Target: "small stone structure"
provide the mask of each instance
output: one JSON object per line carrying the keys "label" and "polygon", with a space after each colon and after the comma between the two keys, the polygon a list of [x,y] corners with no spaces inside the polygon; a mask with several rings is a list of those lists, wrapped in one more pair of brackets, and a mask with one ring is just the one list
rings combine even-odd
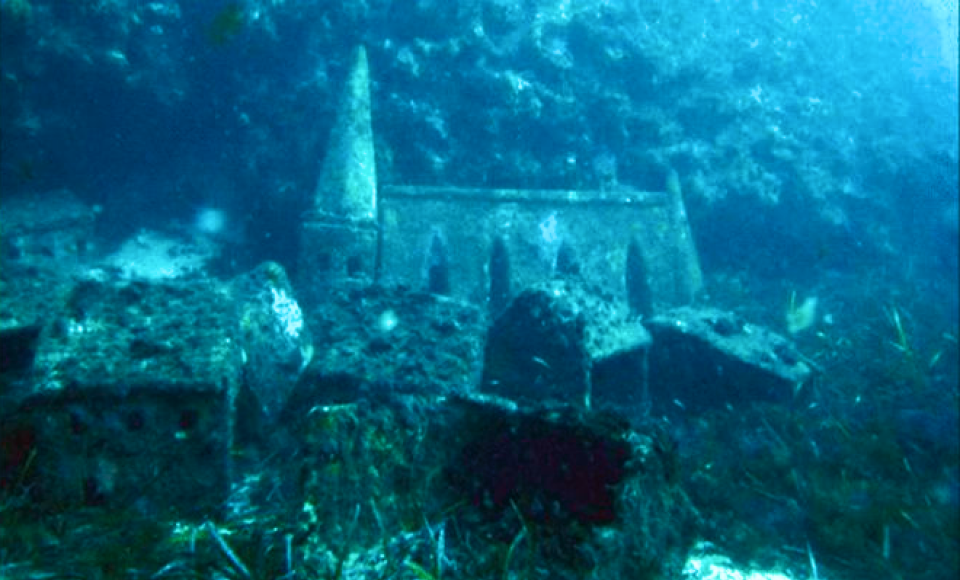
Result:
{"label": "small stone structure", "polygon": [[749,323],[732,313],[715,309],[682,307],[657,315],[645,323],[653,338],[649,361],[650,381],[649,387],[655,411],[669,414],[688,414],[728,405],[736,406],[757,401],[788,403],[807,393],[803,387],[815,370],[789,340],[763,327]]}
{"label": "small stone structure", "polygon": [[687,307],[670,310],[639,323],[618,301],[592,293],[577,282],[559,280],[534,286],[520,293],[490,327],[485,348],[481,390],[521,401],[554,401],[616,408],[631,415],[646,415],[651,409],[658,414],[694,413],[731,404],[747,404],[758,401],[790,402],[799,394],[814,370],[789,340],[764,328],[747,323],[733,314],[715,309]]}
{"label": "small stone structure", "polygon": [[304,399],[331,404],[351,402],[362,396],[384,392],[426,391],[436,394],[454,394],[472,388],[478,379],[483,361],[483,339],[487,322],[482,308],[449,298],[397,287],[374,286],[358,288],[331,286],[326,301],[321,307],[306,311],[305,315],[316,341],[317,347],[311,363],[304,371],[288,405],[291,414],[302,412]]}
{"label": "small stone structure", "polygon": [[[627,376],[631,384],[638,384],[643,355],[650,342],[649,334],[635,318],[630,316],[622,302],[591,291],[581,283],[571,280],[555,280],[534,286],[518,294],[502,314],[493,321],[487,334],[481,390],[520,401],[561,401],[589,406],[593,403],[623,402],[615,394],[617,389],[610,377],[611,364],[622,366],[624,357],[633,361],[639,374]],[[637,389],[638,398],[643,393]]]}
{"label": "small stone structure", "polygon": [[33,261],[54,261],[66,259],[73,259],[86,253],[93,234],[94,223],[98,212],[96,208],[86,205],[68,190],[54,190],[35,195],[22,194],[4,197],[0,207],[3,216],[2,247],[2,257],[5,264],[29,259]]}
{"label": "small stone structure", "polygon": [[603,191],[497,189],[395,185],[381,187],[377,184],[369,89],[370,77],[364,48],[360,47],[348,76],[312,205],[302,218],[298,291],[310,306],[324,302],[328,286],[345,281],[394,283],[486,306],[496,315],[520,290],[558,275],[576,274],[624,301],[636,312],[646,315],[658,308],[689,304],[702,286],[701,272],[676,174],[668,173],[665,192],[640,192],[625,188]]}
{"label": "small stone structure", "polygon": [[558,276],[574,275],[631,306],[639,314],[653,309],[690,303],[700,288],[700,273],[692,240],[686,234],[686,219],[680,198],[666,193],[624,190],[612,191],[513,190],[452,187],[385,186],[381,190],[381,212],[380,277],[386,281],[394,281],[479,304],[489,304],[492,314],[498,314],[512,296],[530,286]]}
{"label": "small stone structure", "polygon": [[172,508],[186,514],[217,513],[233,481],[231,452],[234,440],[234,405],[242,377],[242,351],[236,337],[232,306],[209,281],[197,280],[163,283],[112,283],[87,280],[74,287],[63,306],[44,329],[36,355],[31,390],[22,393],[17,420],[30,423],[35,430],[37,453],[35,461],[40,498],[49,506],[103,505],[117,508],[137,506],[164,513]]}
{"label": "small stone structure", "polygon": [[271,430],[301,372],[312,355],[313,343],[282,267],[269,262],[227,283],[201,277],[164,281],[136,281],[121,279],[86,279],[68,284],[64,300],[48,309],[47,320],[24,356],[28,375],[3,392],[4,444],[9,436],[34,442],[36,456],[30,460],[38,486],[37,498],[46,506],[71,507],[99,505],[115,508],[148,508],[188,515],[214,515],[222,511],[235,481],[234,453],[238,445],[262,439]]}
{"label": "small stone structure", "polygon": [[347,280],[371,281],[375,279],[378,262],[377,186],[369,88],[369,73],[365,49],[361,45],[356,51],[353,66],[347,79],[312,204],[301,220],[301,250],[298,257],[299,289],[306,303],[315,304],[324,300],[328,286]]}
{"label": "small stone structure", "polygon": [[0,376],[11,378],[29,371],[38,338],[51,306],[62,299],[65,288],[61,280],[71,275],[76,266],[87,253],[92,240],[96,210],[84,204],[66,189],[33,195],[4,196],[0,204],[0,307]]}

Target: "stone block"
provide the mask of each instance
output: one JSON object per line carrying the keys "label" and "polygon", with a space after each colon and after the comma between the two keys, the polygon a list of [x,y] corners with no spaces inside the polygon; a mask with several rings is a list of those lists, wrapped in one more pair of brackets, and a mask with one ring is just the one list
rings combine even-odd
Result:
{"label": "stone block", "polygon": [[52,261],[73,261],[87,252],[91,243],[97,210],[83,203],[67,190],[58,190],[31,195],[21,194],[5,197],[0,205],[0,214],[3,218],[2,241],[2,257],[5,264],[27,260]]}
{"label": "stone block", "polygon": [[314,355],[312,336],[285,270],[276,262],[267,262],[248,272],[232,279],[229,284],[232,300],[236,305],[235,325],[237,329],[237,338],[244,351],[244,394],[250,394],[251,412],[243,417],[248,423],[242,426],[257,430],[269,429],[268,425],[278,418],[302,372]]}
{"label": "stone block", "polygon": [[804,392],[802,385],[811,377],[813,369],[789,340],[763,327],[746,322],[733,313],[715,309],[683,307],[656,316],[645,322],[653,338],[649,362],[650,392],[654,411],[668,413],[697,412],[728,405],[736,406],[756,401],[768,401],[788,404]]}
{"label": "stone block", "polygon": [[305,317],[314,337],[315,351],[311,362],[301,377],[288,406],[294,414],[306,405],[316,403],[329,404],[351,402],[362,396],[382,391],[440,394],[455,393],[472,388],[480,374],[486,316],[481,308],[458,300],[400,287],[370,286],[361,288],[346,283],[330,287],[325,305],[306,311]]}
{"label": "stone block", "polygon": [[31,364],[40,332],[50,312],[50,305],[59,303],[69,288],[69,277],[76,272],[92,242],[94,222],[98,211],[83,203],[66,189],[41,194],[4,196],[0,205],[0,301],[0,375],[9,380],[20,380]]}
{"label": "stone block", "polygon": [[[526,289],[518,294],[503,313],[495,319],[490,327],[485,348],[481,390],[519,401],[550,400],[587,405],[618,402],[623,398],[614,384],[614,367],[619,364],[640,364],[644,350],[649,343],[649,336],[641,325],[628,314],[624,303],[591,291],[576,281],[555,280]],[[599,368],[601,381],[593,381],[593,375]]]}
{"label": "stone block", "polygon": [[148,509],[190,515],[217,514],[227,497],[233,478],[234,404],[242,379],[242,351],[235,338],[234,306],[212,282],[201,280],[159,283],[87,281],[75,285],[61,308],[52,314],[40,337],[33,368],[33,380],[25,391],[16,394],[18,423],[32,427],[36,444],[35,471],[38,499],[49,508],[92,506]]}

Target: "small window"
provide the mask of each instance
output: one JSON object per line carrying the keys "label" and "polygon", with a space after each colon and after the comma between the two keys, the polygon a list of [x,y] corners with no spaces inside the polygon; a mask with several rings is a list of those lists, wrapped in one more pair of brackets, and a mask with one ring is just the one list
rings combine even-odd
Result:
{"label": "small window", "polygon": [[128,431],[139,431],[145,426],[145,418],[142,410],[131,410],[126,413],[125,418],[125,424]]}
{"label": "small window", "polygon": [[199,414],[197,410],[193,409],[188,409],[181,411],[178,423],[178,429],[181,431],[190,431],[196,428],[199,422]]}

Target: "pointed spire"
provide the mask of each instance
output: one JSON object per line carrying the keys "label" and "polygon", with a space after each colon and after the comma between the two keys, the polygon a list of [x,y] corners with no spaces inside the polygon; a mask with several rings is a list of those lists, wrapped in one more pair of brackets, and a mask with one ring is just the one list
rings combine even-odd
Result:
{"label": "pointed spire", "polygon": [[314,209],[319,213],[336,216],[351,221],[370,221],[376,219],[377,203],[377,187],[374,145],[371,118],[371,104],[369,86],[369,72],[365,48],[361,44],[356,51],[353,66],[345,82],[339,108],[328,146],[315,196]]}

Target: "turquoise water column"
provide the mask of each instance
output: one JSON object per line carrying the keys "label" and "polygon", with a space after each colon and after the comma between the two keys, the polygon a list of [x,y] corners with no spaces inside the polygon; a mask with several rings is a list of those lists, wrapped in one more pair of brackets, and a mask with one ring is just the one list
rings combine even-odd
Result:
{"label": "turquoise water column", "polygon": [[377,263],[377,183],[369,85],[369,72],[365,48],[361,45],[356,51],[353,65],[347,78],[314,197],[313,207],[305,213],[302,226],[298,276],[301,296],[313,304],[324,299],[325,289],[334,284],[369,284],[375,280]]}

